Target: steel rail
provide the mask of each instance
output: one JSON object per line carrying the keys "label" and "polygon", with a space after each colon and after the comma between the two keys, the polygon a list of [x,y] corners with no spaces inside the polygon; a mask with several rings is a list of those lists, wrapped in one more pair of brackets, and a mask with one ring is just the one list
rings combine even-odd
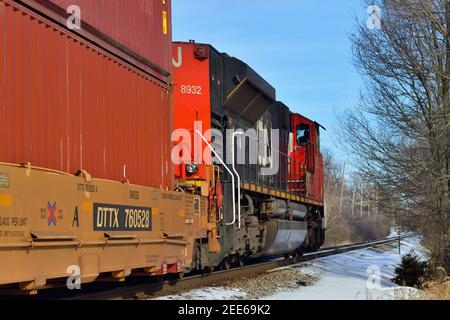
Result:
{"label": "steel rail", "polygon": [[[83,294],[78,294],[71,297],[63,297],[62,300],[114,300],[125,299],[154,298],[201,287],[220,284],[221,282],[228,281],[246,276],[256,276],[277,268],[290,266],[328,256],[340,254],[366,248],[374,247],[399,241],[399,237],[394,237],[381,240],[324,248],[316,252],[304,254],[303,256],[294,258],[274,260],[251,264],[243,267],[226,270],[221,270],[206,274],[200,274],[191,276],[177,280],[167,280],[156,283],[152,283],[128,286],[100,292]],[[414,235],[400,237],[401,240],[415,236]]]}

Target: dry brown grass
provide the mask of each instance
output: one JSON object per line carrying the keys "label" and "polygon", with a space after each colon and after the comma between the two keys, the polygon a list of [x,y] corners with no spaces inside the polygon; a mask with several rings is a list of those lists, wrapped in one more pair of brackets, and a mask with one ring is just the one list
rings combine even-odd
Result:
{"label": "dry brown grass", "polygon": [[387,237],[390,231],[390,223],[383,214],[362,217],[358,216],[345,216],[341,217],[337,216],[335,212],[329,212],[328,223],[326,234],[326,241],[325,246],[334,246],[380,239]]}
{"label": "dry brown grass", "polygon": [[326,241],[324,247],[350,244],[351,242],[350,234],[347,225],[343,221],[343,220],[335,215],[330,215],[328,222],[328,226],[326,232]]}
{"label": "dry brown grass", "polygon": [[424,294],[421,297],[421,299],[428,300],[450,300],[450,281],[448,281],[444,283],[431,283],[429,284],[429,288],[426,289]]}
{"label": "dry brown grass", "polygon": [[450,278],[446,272],[443,268],[438,268],[438,274],[440,274],[439,278],[442,280],[435,280],[427,282],[423,285],[424,289],[424,294],[419,298],[426,300],[450,300]]}

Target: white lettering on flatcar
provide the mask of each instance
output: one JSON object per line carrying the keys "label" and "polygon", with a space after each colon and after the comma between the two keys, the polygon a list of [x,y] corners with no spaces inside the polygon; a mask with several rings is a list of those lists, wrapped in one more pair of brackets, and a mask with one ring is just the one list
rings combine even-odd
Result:
{"label": "white lettering on flatcar", "polygon": [[149,228],[150,226],[150,211],[148,210],[126,209],[125,212],[126,216],[125,221],[125,227],[128,228]]}
{"label": "white lettering on flatcar", "polygon": [[118,228],[119,226],[119,209],[113,208],[109,208],[99,207],[97,213],[97,227],[102,228],[100,227],[105,227]]}
{"label": "white lettering on flatcar", "polygon": [[99,231],[151,231],[152,227],[152,209],[150,208],[132,207],[120,205],[98,204],[94,204],[94,216],[93,218],[94,230]]}

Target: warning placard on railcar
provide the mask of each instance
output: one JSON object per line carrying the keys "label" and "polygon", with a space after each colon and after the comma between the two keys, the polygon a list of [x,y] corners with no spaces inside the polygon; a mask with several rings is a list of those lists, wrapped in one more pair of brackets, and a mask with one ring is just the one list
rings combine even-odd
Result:
{"label": "warning placard on railcar", "polygon": [[93,217],[94,229],[96,231],[152,231],[152,208],[135,207],[106,204],[100,204],[94,203],[94,213]]}

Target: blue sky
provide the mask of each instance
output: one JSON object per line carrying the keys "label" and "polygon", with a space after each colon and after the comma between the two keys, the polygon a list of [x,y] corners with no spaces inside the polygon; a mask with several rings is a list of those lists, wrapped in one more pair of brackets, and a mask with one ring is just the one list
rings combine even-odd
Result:
{"label": "blue sky", "polygon": [[349,37],[355,26],[355,16],[365,18],[365,11],[360,0],[287,0],[283,1],[265,0],[173,0],[173,39],[177,41],[185,41],[193,39],[199,42],[210,43],[219,50],[245,61],[276,88],[278,100],[282,101],[293,110],[323,124],[328,130],[322,137],[323,144],[326,148],[334,150],[340,159],[344,160],[344,155],[336,147],[333,137],[337,126],[335,114],[340,114],[357,103],[362,85],[362,79],[354,68]]}

